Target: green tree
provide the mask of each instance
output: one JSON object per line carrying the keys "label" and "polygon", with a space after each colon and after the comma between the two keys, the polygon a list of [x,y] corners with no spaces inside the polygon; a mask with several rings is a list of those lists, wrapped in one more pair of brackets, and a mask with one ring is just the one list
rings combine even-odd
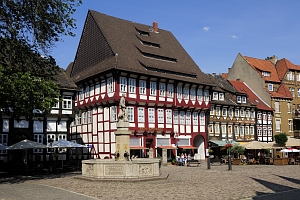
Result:
{"label": "green tree", "polygon": [[239,159],[239,155],[243,154],[245,152],[245,148],[243,146],[236,144],[238,145],[234,145],[231,151],[236,154],[237,154],[237,155]]}
{"label": "green tree", "polygon": [[34,109],[38,109],[45,114],[49,113],[59,94],[59,90],[55,82],[55,75],[59,72],[59,68],[56,64],[55,60],[49,53],[61,36],[64,35],[74,36],[72,29],[76,27],[75,19],[70,17],[75,11],[75,7],[81,4],[81,0],[19,0],[2,0],[0,3],[0,108],[2,113],[8,114],[18,120],[22,115],[29,119],[40,112],[33,112]]}
{"label": "green tree", "polygon": [[275,139],[275,142],[281,146],[284,146],[286,143],[288,139],[287,135],[285,134],[287,133],[281,133],[274,136]]}

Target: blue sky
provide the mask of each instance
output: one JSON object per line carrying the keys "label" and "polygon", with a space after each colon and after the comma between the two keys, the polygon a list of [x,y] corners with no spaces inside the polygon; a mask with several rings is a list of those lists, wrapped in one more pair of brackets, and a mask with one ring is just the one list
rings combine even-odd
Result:
{"label": "blue sky", "polygon": [[300,9],[300,1],[292,0],[253,0],[249,1],[241,0],[213,0],[209,1],[201,0],[153,0],[149,1],[133,0],[83,0],[83,4],[79,7],[73,17],[77,20],[76,37],[62,37],[63,42],[58,42],[52,53],[60,67],[66,68],[74,59],[79,42],[88,9],[94,10],[108,15],[151,26],[154,21],[158,22],[158,27],[165,30],[171,31],[177,39],[204,73],[221,73],[226,72],[232,65],[238,53],[247,56],[263,59],[269,56],[277,55],[279,59],[286,58],[295,64],[300,65],[300,19],[299,15]]}

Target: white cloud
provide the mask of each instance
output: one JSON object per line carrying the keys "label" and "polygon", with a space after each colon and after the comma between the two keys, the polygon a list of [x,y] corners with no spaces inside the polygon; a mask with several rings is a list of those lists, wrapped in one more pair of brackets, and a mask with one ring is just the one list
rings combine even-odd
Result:
{"label": "white cloud", "polygon": [[229,36],[234,39],[239,39],[241,37],[234,35]]}
{"label": "white cloud", "polygon": [[210,27],[204,27],[203,30],[205,31],[209,31]]}

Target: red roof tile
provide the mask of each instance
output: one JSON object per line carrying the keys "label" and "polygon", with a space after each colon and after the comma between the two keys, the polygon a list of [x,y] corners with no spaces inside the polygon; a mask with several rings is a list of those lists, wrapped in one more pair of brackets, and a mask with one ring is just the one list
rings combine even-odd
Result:
{"label": "red roof tile", "polygon": [[247,100],[251,102],[254,105],[256,105],[257,109],[262,110],[267,110],[272,111],[274,110],[261,99],[258,96],[246,83],[240,81],[236,81],[230,80],[229,81],[239,92],[244,93],[248,95]]}
{"label": "red roof tile", "polygon": [[[264,60],[250,57],[246,56],[243,56],[252,67],[259,72],[264,79],[265,81],[280,82],[276,69],[272,62],[268,61],[269,60]],[[270,76],[264,76],[263,77],[262,72],[270,72]]]}
{"label": "red roof tile", "polygon": [[277,61],[276,66],[277,72],[280,80],[283,80],[288,70],[300,70],[300,66],[296,65],[295,65],[288,60],[284,58],[282,59]]}
{"label": "red roof tile", "polygon": [[286,98],[291,99],[293,98],[291,93],[286,86],[282,83],[278,89],[278,91],[276,92],[271,92],[269,93],[273,96],[271,97],[275,97]]}

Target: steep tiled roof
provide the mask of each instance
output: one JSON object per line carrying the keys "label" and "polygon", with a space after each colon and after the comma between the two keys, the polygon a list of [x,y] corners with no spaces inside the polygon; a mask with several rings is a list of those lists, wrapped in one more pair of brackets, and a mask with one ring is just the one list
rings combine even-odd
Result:
{"label": "steep tiled roof", "polygon": [[258,108],[256,109],[265,110],[273,111],[273,109],[261,99],[258,96],[245,82],[229,80],[229,81],[239,92],[247,94],[247,102],[248,100],[251,104],[256,106]]}
{"label": "steep tiled roof", "polygon": [[276,92],[268,92],[270,93],[272,97],[276,97],[281,98],[291,99],[293,98],[291,93],[286,86],[282,83],[278,89],[278,91]]}
{"label": "steep tiled roof", "polygon": [[60,89],[77,90],[78,88],[77,86],[71,79],[67,74],[64,69],[60,68],[60,71],[56,74],[54,78],[55,78],[56,82],[58,85]]}
{"label": "steep tiled roof", "polygon": [[[265,81],[280,82],[276,69],[272,62],[268,61],[269,60],[264,60],[250,57],[246,56],[243,56],[252,67],[260,73],[260,74],[264,79]],[[270,74],[270,76],[263,76],[262,73],[263,72],[269,72]]]}
{"label": "steep tiled roof", "polygon": [[91,10],[89,10],[80,42],[72,68],[70,75],[75,82],[81,81],[96,74],[115,68],[125,71],[172,79],[209,85],[213,85],[206,75],[200,69],[176,39],[171,32],[161,29],[155,32],[152,26],[144,25],[110,16]]}
{"label": "steep tiled roof", "polygon": [[276,65],[276,69],[280,80],[283,80],[288,70],[295,70],[299,71],[300,70],[300,66],[295,65],[285,58],[282,59],[277,61]]}

